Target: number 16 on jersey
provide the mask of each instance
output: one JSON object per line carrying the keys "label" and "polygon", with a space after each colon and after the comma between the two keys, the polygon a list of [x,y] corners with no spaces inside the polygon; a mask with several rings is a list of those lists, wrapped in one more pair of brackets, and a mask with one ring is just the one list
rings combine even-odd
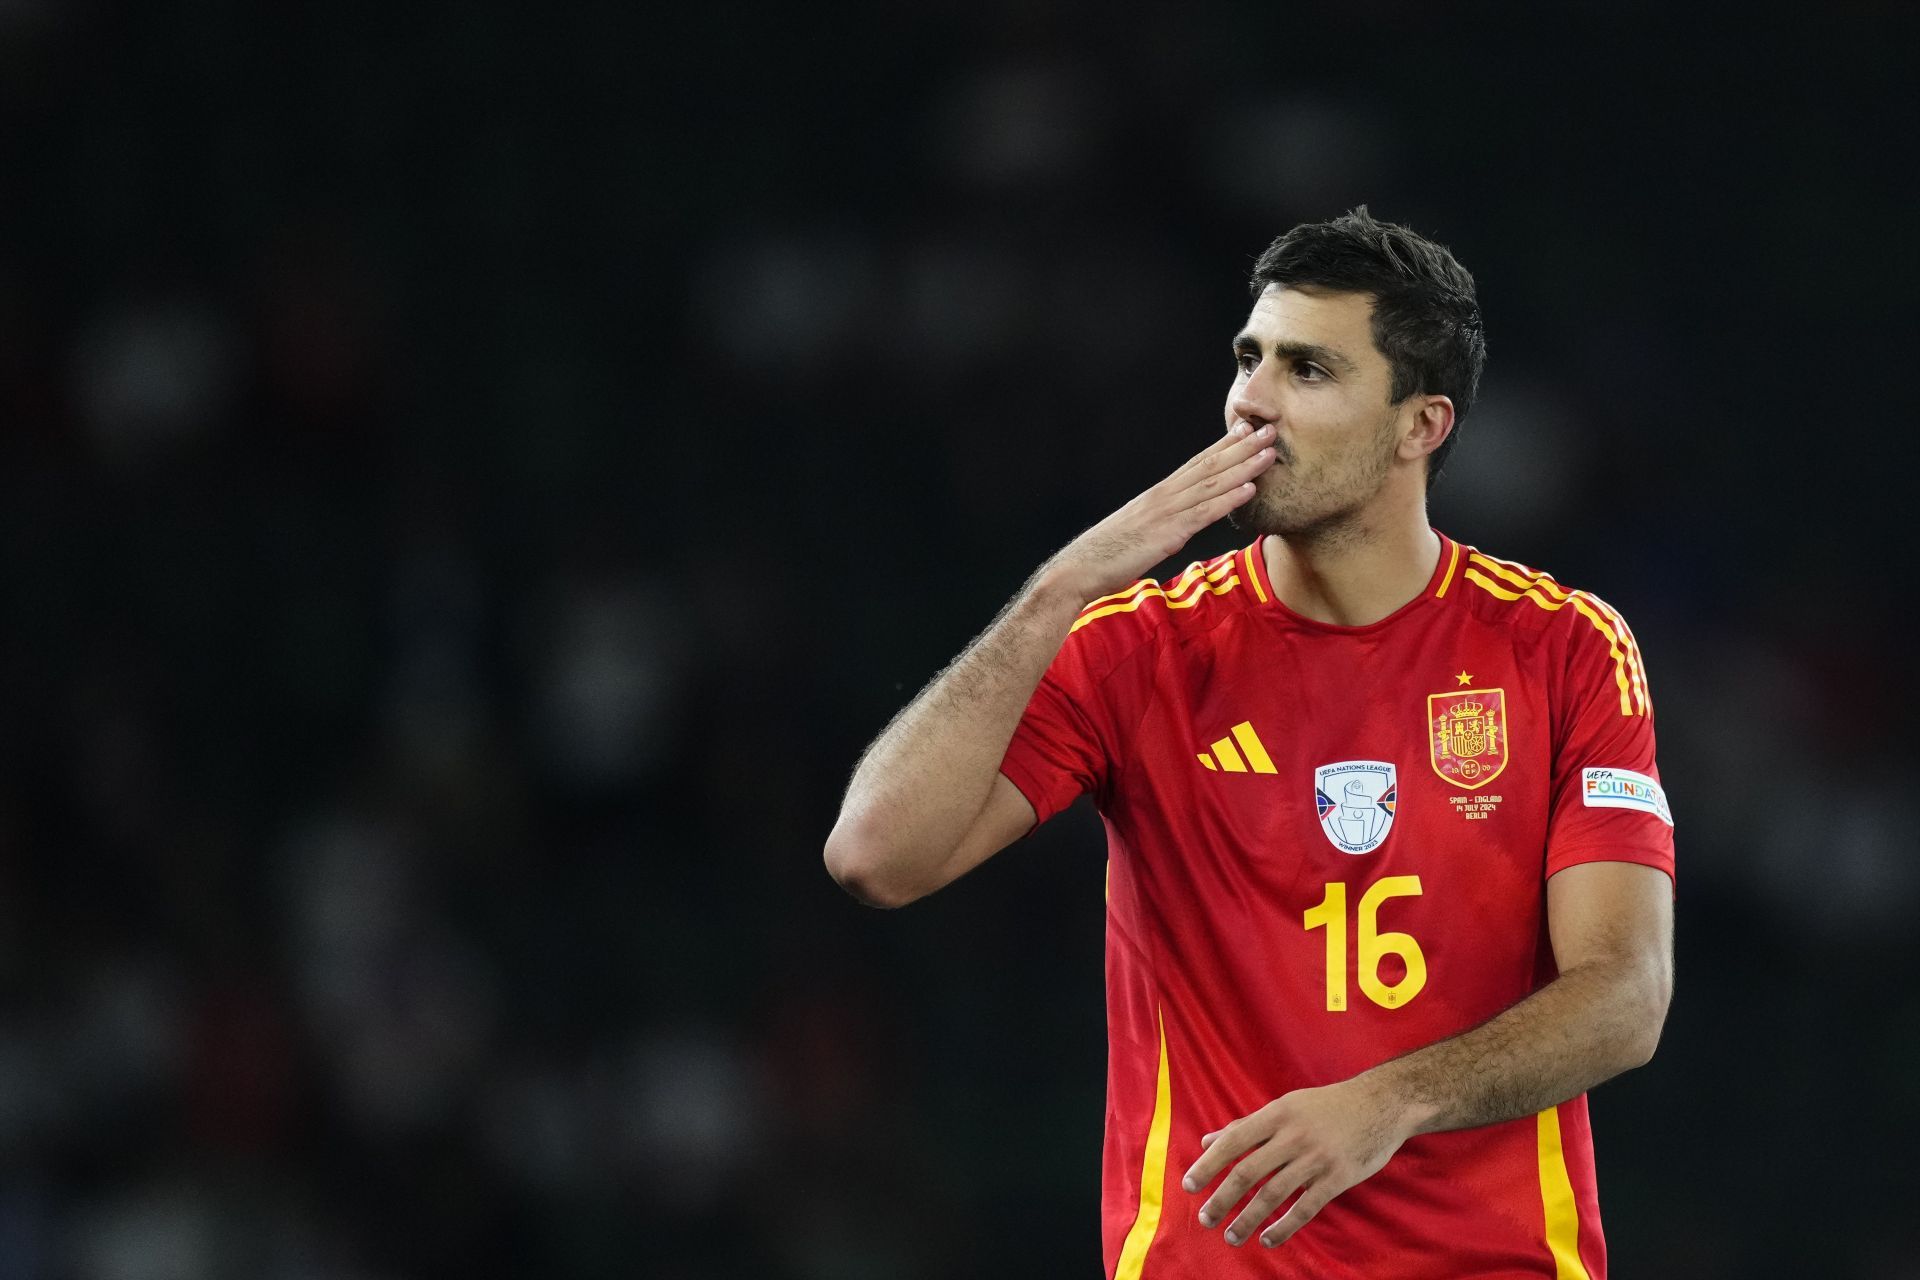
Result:
{"label": "number 16 on jersey", "polygon": [[[1384,877],[1372,884],[1361,897],[1358,908],[1358,979],[1362,992],[1376,1004],[1390,1009],[1404,1006],[1418,995],[1427,981],[1426,960],[1416,940],[1406,933],[1378,931],[1378,912],[1385,901],[1396,897],[1421,895],[1422,889],[1418,875]],[[1303,912],[1306,930],[1326,928],[1326,1008],[1337,1013],[1348,1008],[1346,948],[1347,938],[1347,883],[1330,881],[1320,904]],[[1388,955],[1396,955],[1405,963],[1405,975],[1391,985],[1380,979],[1379,964]]]}

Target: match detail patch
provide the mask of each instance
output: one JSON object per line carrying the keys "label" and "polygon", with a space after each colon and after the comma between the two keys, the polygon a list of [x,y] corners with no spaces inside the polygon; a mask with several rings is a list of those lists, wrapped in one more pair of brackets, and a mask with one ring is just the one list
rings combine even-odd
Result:
{"label": "match detail patch", "polygon": [[1674,825],[1667,799],[1660,784],[1651,778],[1633,771],[1615,768],[1585,768],[1582,780],[1583,803],[1588,807],[1624,808],[1653,814],[1670,827]]}

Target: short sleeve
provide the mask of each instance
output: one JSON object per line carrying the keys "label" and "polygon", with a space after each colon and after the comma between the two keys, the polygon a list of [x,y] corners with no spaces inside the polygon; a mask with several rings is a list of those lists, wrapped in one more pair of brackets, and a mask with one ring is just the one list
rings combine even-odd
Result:
{"label": "short sleeve", "polygon": [[1110,619],[1082,615],[1043,675],[1018,724],[999,769],[1026,797],[1036,812],[1036,828],[1066,808],[1082,793],[1102,794],[1107,785],[1127,726],[1139,723],[1139,699],[1150,694],[1152,635],[1130,616]]}
{"label": "short sleeve", "polygon": [[1569,866],[1592,861],[1627,861],[1655,867],[1675,876],[1674,823],[1656,762],[1653,710],[1638,646],[1621,615],[1596,597],[1574,592],[1567,622],[1570,630],[1561,700],[1564,709],[1557,717],[1545,876]]}

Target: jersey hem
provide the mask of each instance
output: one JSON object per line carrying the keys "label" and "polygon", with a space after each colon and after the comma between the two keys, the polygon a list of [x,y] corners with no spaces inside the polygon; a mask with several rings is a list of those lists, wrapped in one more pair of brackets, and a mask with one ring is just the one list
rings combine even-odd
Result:
{"label": "jersey hem", "polygon": [[1044,791],[1023,765],[1015,764],[1010,767],[1004,760],[997,771],[1017,788],[1037,814],[1035,824],[1020,839],[1028,838],[1043,825],[1062,810],[1056,809],[1049,813],[1044,806]]}
{"label": "jersey hem", "polygon": [[1546,862],[1546,875],[1549,879],[1553,874],[1572,866],[1595,862],[1616,861],[1648,866],[1662,871],[1677,884],[1673,856],[1659,850],[1627,849],[1610,845],[1581,847],[1566,851],[1557,850],[1550,853]]}

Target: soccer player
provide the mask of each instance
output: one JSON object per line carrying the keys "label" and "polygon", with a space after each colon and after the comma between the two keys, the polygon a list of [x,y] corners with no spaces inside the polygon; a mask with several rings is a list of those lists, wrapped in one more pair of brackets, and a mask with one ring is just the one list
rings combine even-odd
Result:
{"label": "soccer player", "polygon": [[[824,853],[832,876],[868,904],[899,907],[945,885],[1091,791],[1109,834],[1106,969],[1110,1045],[1101,1224],[1106,1275],[1121,1280],[1243,1276],[1430,1280],[1459,1276],[1604,1280],[1606,1265],[1585,1091],[1652,1056],[1671,991],[1673,823],[1655,765],[1652,708],[1638,645],[1619,613],[1597,597],[1430,528],[1424,499],[1473,400],[1485,352],[1473,280],[1445,248],[1361,209],[1290,230],[1257,260],[1219,440],[1060,550],[863,753]],[[1252,542],[1160,582],[1139,577],[1223,515]]]}

